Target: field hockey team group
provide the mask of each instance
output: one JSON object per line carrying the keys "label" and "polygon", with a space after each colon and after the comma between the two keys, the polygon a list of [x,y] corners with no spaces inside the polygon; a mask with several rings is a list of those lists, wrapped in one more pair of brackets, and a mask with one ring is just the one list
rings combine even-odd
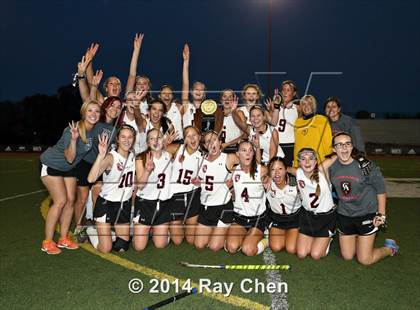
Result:
{"label": "field hockey team group", "polygon": [[[374,248],[377,229],[386,223],[386,192],[383,177],[378,167],[364,156],[364,145],[360,132],[353,119],[341,113],[340,100],[329,97],[324,104],[325,116],[318,114],[316,99],[308,94],[299,99],[295,82],[288,80],[283,82],[272,98],[262,101],[262,93],[256,84],[247,84],[241,89],[241,104],[234,90],[226,89],[221,92],[218,107],[210,117],[202,112],[206,94],[206,87],[202,82],[189,83],[190,48],[185,44],[182,54],[183,58],[181,99],[175,99],[172,86],[163,85],[154,98],[150,79],[145,75],[137,76],[137,65],[144,35],[139,34],[134,37],[134,46],[124,100],[121,96],[121,83],[117,77],[109,77],[104,83],[104,95],[98,90],[104,72],[92,70],[92,62],[100,45],[92,44],[78,64],[77,82],[83,102],[80,112],[81,119],[65,128],[59,141],[40,156],[41,178],[53,199],[46,220],[42,250],[50,254],[59,254],[62,248],[77,249],[79,245],[68,235],[73,217],[76,223],[75,236],[82,241],[86,232],[93,246],[102,252],[129,250],[130,241],[134,250],[142,252],[151,241],[158,248],[165,248],[169,242],[178,245],[185,241],[199,249],[224,250],[231,254],[241,252],[249,256],[261,253],[268,246],[275,252],[284,250],[301,258],[319,259],[327,255],[333,236],[337,231],[342,257],[348,261],[356,257],[361,264],[368,265],[395,254],[399,248],[394,240],[386,239],[383,247]],[[53,239],[58,223],[61,237],[56,243]],[[86,218],[92,218],[93,225],[86,225]]]}

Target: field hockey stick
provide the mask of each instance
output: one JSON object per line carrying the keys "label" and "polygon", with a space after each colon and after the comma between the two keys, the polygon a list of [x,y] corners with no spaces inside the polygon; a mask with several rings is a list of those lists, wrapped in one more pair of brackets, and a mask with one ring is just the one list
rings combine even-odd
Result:
{"label": "field hockey stick", "polygon": [[142,310],[149,310],[156,309],[163,306],[171,303],[183,298],[197,293],[197,289],[196,288],[192,288],[191,291],[187,291],[176,295],[167,299],[166,299],[148,307],[146,307]]}
{"label": "field hockey stick", "polygon": [[291,269],[290,265],[208,265],[192,264],[185,262],[181,262],[180,264],[184,266],[194,268],[215,269],[236,270],[289,270]]}

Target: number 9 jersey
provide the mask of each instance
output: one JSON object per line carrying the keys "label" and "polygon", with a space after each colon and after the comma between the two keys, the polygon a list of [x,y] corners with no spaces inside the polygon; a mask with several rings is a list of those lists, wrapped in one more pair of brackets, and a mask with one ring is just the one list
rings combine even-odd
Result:
{"label": "number 9 jersey", "polygon": [[126,201],[131,198],[133,191],[134,185],[135,169],[135,165],[134,154],[131,152],[129,152],[128,158],[124,158],[124,157],[114,150],[111,150],[110,153],[113,157],[113,162],[112,166],[110,170],[103,173],[103,184],[99,195],[105,200],[113,202],[117,202]]}

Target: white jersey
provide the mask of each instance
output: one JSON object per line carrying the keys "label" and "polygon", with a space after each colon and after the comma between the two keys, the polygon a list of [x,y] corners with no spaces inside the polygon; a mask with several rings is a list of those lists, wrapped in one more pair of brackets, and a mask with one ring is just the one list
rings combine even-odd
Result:
{"label": "white jersey", "polygon": [[184,111],[183,118],[183,127],[192,126],[193,124],[194,116],[196,111],[196,107],[191,103],[188,103],[188,104]]}
{"label": "white jersey", "polygon": [[235,196],[234,207],[234,211],[239,214],[244,216],[251,217],[257,216],[262,214],[266,209],[266,203],[265,205],[266,197],[264,187],[261,181],[261,165],[258,165],[256,171],[254,178],[248,173],[243,172],[239,164],[233,173],[232,177],[234,189]]}
{"label": "white jersey", "polygon": [[272,180],[270,190],[266,193],[268,203],[271,210],[275,213],[282,215],[288,215],[294,213],[298,211],[302,205],[302,203],[297,186],[293,186],[287,185],[282,189],[278,188],[276,184]]}
{"label": "white jersey", "polygon": [[246,105],[238,108],[237,109],[243,112],[246,119],[246,123],[249,125],[251,125],[250,118],[250,114],[248,110],[247,109]]}
{"label": "white jersey", "polygon": [[139,107],[140,111],[143,115],[148,116],[149,110],[149,108],[147,100],[143,100],[145,101],[141,101]]}
{"label": "white jersey", "polygon": [[209,161],[205,158],[199,173],[199,177],[202,181],[201,182],[201,191],[200,200],[202,205],[209,206],[218,206],[223,205],[229,202],[231,198],[231,193],[228,188],[225,182],[229,179],[230,175],[230,170],[229,172],[226,166],[227,153],[221,153],[219,157],[213,161]]}
{"label": "white jersey", "polygon": [[[270,159],[269,155],[270,147],[272,136],[273,131],[276,130],[273,126],[266,124],[267,128],[265,132],[264,133],[259,135],[259,140],[260,148],[262,151],[262,157],[261,159],[262,163],[266,164],[268,163]],[[256,130],[252,127],[250,127],[249,141],[252,141],[256,135]],[[278,147],[276,156],[283,158],[285,157],[285,155],[281,147],[279,145]]]}
{"label": "white jersey", "polygon": [[294,132],[295,128],[294,126],[295,122],[298,117],[298,113],[296,105],[292,104],[291,108],[286,108],[282,106],[279,111],[279,119],[276,128],[279,133],[279,143],[284,144],[295,143],[295,137]]}
{"label": "white jersey", "polygon": [[171,120],[172,123],[177,134],[174,140],[178,140],[183,139],[183,135],[182,116],[176,103],[172,101],[170,108],[166,113],[166,117]]}
{"label": "white jersey", "polygon": [[224,116],[223,122],[223,125],[221,133],[221,138],[223,143],[228,143],[236,139],[241,136],[242,133],[238,126],[235,123],[231,114]]}
{"label": "white jersey", "polygon": [[137,196],[143,199],[152,200],[156,200],[158,199],[162,201],[169,199],[172,197],[170,190],[170,183],[172,170],[172,166],[171,157],[169,153],[163,150],[161,157],[158,159],[154,157],[153,160],[155,167],[149,176],[147,183],[145,187],[137,191]]}
{"label": "white jersey", "polygon": [[[178,150],[173,161],[172,166],[172,175],[171,179],[170,188],[172,194],[189,192],[199,187],[191,183],[191,179],[196,177],[203,159],[201,154],[198,150],[190,155],[186,149],[184,145],[181,145]],[[183,156],[183,160],[179,159]]]}
{"label": "white jersey", "polygon": [[334,207],[334,203],[332,197],[331,189],[331,185],[326,179],[323,173],[319,171],[320,196],[316,196],[316,190],[317,184],[314,180],[313,182],[308,178],[304,174],[303,170],[298,167],[296,177],[300,193],[301,193],[302,204],[304,208],[308,211],[316,213],[322,213],[330,211]]}
{"label": "white jersey", "polygon": [[103,184],[101,188],[100,196],[107,201],[116,202],[126,201],[131,198],[133,191],[134,187],[135,169],[135,155],[131,152],[129,152],[128,158],[125,158],[120,154],[114,150],[111,150],[109,154],[113,156],[113,162],[112,166],[110,170],[103,173]]}
{"label": "white jersey", "polygon": [[135,119],[131,120],[127,117],[127,114],[124,114],[123,122],[128,125],[132,126],[136,131],[136,138],[134,144],[134,150],[136,155],[146,150],[147,149],[146,138],[146,131],[142,131],[140,132],[136,123]]}

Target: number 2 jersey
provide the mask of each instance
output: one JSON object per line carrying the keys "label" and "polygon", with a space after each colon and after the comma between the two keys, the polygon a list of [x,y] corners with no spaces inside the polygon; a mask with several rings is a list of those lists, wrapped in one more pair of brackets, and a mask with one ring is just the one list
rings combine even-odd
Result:
{"label": "number 2 jersey", "polygon": [[135,157],[133,153],[129,152],[128,158],[125,158],[115,150],[111,150],[110,153],[113,158],[113,162],[112,166],[110,170],[103,173],[103,184],[99,195],[103,198],[108,201],[114,202],[118,202],[125,201],[131,198],[133,191],[134,186],[135,170]]}
{"label": "number 2 jersey", "polygon": [[202,205],[209,206],[219,206],[223,205],[227,203],[231,200],[231,193],[227,187],[226,182],[230,176],[230,171],[227,169],[226,164],[227,154],[222,152],[216,160],[210,161],[205,158],[202,166],[199,173],[199,177],[201,180],[201,191],[200,200]]}
{"label": "number 2 jersey", "polygon": [[324,213],[329,211],[334,208],[334,203],[332,198],[331,187],[330,183],[327,180],[323,173],[319,172],[320,195],[318,197],[316,194],[317,183],[313,181],[306,177],[302,169],[298,167],[296,177],[298,185],[299,190],[301,194],[302,204],[304,208],[308,211],[316,213]]}
{"label": "number 2 jersey", "polygon": [[237,165],[232,175],[235,196],[234,207],[234,211],[239,214],[248,217],[252,217],[260,215],[266,210],[266,202],[265,204],[266,196],[265,191],[263,185],[261,181],[261,167],[262,166],[258,165],[253,179],[249,173],[245,173],[242,169],[240,165]]}
{"label": "number 2 jersey", "polygon": [[171,156],[168,152],[162,151],[161,157],[157,158],[153,157],[153,162],[155,166],[154,170],[150,174],[146,184],[142,189],[138,189],[136,195],[142,199],[151,200],[159,200],[163,201],[171,198],[170,183],[172,168]]}
{"label": "number 2 jersey", "polygon": [[[191,183],[191,179],[196,177],[203,160],[201,153],[198,150],[191,154],[190,155],[183,144],[178,149],[172,164],[172,175],[171,180],[170,189],[173,194],[190,192],[198,187]],[[180,158],[183,157],[183,160]]]}

